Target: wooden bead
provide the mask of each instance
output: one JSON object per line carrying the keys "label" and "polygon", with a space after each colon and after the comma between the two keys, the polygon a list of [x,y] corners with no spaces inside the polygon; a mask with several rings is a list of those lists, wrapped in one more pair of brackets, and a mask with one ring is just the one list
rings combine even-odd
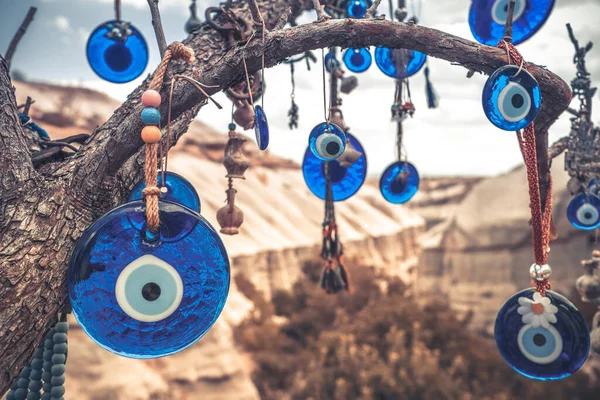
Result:
{"label": "wooden bead", "polygon": [[161,137],[161,132],[159,128],[155,126],[145,126],[142,130],[141,134],[142,140],[146,143],[156,143],[160,141]]}
{"label": "wooden bead", "polygon": [[142,104],[146,107],[153,107],[157,108],[160,106],[161,102],[161,97],[159,93],[157,91],[153,90],[147,90],[143,93],[142,98]]}

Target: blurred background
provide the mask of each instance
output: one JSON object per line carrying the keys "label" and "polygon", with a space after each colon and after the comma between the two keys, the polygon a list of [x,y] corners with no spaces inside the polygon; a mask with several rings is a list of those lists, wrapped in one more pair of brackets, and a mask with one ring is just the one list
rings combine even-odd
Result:
{"label": "blurred background", "polygon": [[[529,201],[521,155],[514,134],[494,128],[483,115],[480,98],[486,77],[478,75],[466,80],[466,69],[433,58],[429,59],[430,75],[440,99],[438,109],[427,109],[423,74],[410,79],[416,115],[404,123],[404,144],[410,161],[418,168],[423,179],[418,193],[406,206],[385,203],[376,184],[382,171],[394,158],[396,124],[389,119],[395,83],[374,67],[358,76],[360,86],[343,100],[344,119],[365,148],[368,159],[369,180],[352,199],[336,204],[337,217],[354,291],[328,297],[318,287],[323,203],[306,188],[300,167],[310,129],[323,120],[320,65],[308,71],[300,62],[296,69],[296,99],[300,116],[298,129],[288,129],[291,84],[288,64],[266,70],[265,110],[270,122],[271,142],[268,152],[260,152],[251,138],[243,151],[252,163],[244,181],[236,181],[237,203],[246,217],[238,236],[222,236],[232,262],[232,288],[224,313],[208,335],[186,351],[161,359],[143,361],[120,358],[96,346],[73,322],[66,382],[68,399],[283,399],[600,399],[600,357],[591,355],[583,369],[560,382],[534,382],[522,377],[505,364],[493,343],[493,321],[505,299],[529,285],[529,270],[532,260]],[[29,114],[56,139],[79,133],[89,133],[104,121],[160,62],[146,0],[122,0],[122,16],[143,32],[150,49],[149,67],[139,79],[121,86],[100,80],[88,66],[85,56],[86,39],[96,26],[114,16],[111,0],[0,0],[0,52],[5,50],[30,6],[39,8],[12,62],[12,74],[19,105],[29,96],[36,101]],[[193,183],[202,201],[202,215],[218,227],[215,215],[225,200],[226,178],[222,161],[230,112],[207,105],[175,148],[168,165]],[[574,77],[573,48],[564,25],[569,21],[581,43],[599,38],[599,0],[558,0],[548,21],[539,33],[518,48],[528,61],[545,66],[568,82]],[[581,302],[573,286],[583,271],[579,263],[599,247],[595,233],[578,231],[566,220],[568,174],[561,154],[552,164],[554,187],[554,220],[558,235],[548,259],[553,269],[553,288],[574,302],[590,323],[596,307]],[[418,15],[421,24],[472,40],[467,20],[468,0],[424,1],[409,3],[409,15]],[[162,0],[160,6],[167,42],[185,39],[184,25],[189,16],[188,0]],[[569,134],[570,116],[564,113],[551,129],[549,143]],[[600,76],[600,53],[596,47],[587,56],[587,66],[596,85]],[[198,1],[201,18],[204,9],[219,2]],[[297,22],[308,23],[317,17],[308,11]],[[222,93],[214,97],[224,105],[230,104]],[[384,3],[379,12],[389,14]],[[592,120],[598,121],[598,106]]]}

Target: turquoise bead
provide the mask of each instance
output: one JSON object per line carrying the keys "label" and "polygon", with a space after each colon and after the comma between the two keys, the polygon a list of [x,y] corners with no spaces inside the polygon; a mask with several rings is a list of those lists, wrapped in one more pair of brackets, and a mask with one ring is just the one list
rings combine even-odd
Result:
{"label": "turquoise bead", "polygon": [[40,380],[31,380],[29,383],[28,387],[30,391],[37,392],[39,392],[42,388],[42,384]]}
{"label": "turquoise bead", "polygon": [[65,390],[64,386],[60,385],[62,386],[57,386],[52,388],[51,391],[51,395],[53,398],[57,398],[62,396],[65,392]]}
{"label": "turquoise bead", "polygon": [[52,357],[52,363],[56,365],[57,364],[64,364],[66,360],[66,358],[65,354],[54,354]]}
{"label": "turquoise bead", "polygon": [[29,365],[25,365],[27,366],[24,366],[19,376],[24,378],[28,378],[30,374],[31,370],[31,368]]}
{"label": "turquoise bead", "polygon": [[26,398],[26,400],[40,400],[41,394],[38,392],[29,392]]}
{"label": "turquoise bead", "polygon": [[159,110],[155,108],[151,107],[148,107],[143,110],[141,114],[142,122],[146,125],[158,125],[160,121],[161,118]]}
{"label": "turquoise bead", "polygon": [[30,379],[33,380],[40,380],[42,375],[41,366],[40,369],[34,370],[33,369],[30,375]]}
{"label": "turquoise bead", "polygon": [[52,386],[50,382],[45,382],[42,387],[43,387],[44,392],[48,392],[49,395],[51,388],[52,390]]}
{"label": "turquoise bead", "polygon": [[55,344],[66,343],[67,341],[67,334],[65,333],[58,333],[58,332],[53,335],[53,340]]}
{"label": "turquoise bead", "polygon": [[19,388],[27,389],[29,383],[29,379],[27,378],[19,378],[17,382],[18,389]]}
{"label": "turquoise bead", "polygon": [[51,369],[51,372],[53,376],[59,376],[65,373],[65,369],[66,369],[64,364],[60,364],[56,365],[53,365]]}
{"label": "turquoise bead", "polygon": [[40,358],[34,358],[32,361],[31,366],[32,370],[39,370],[41,369],[43,364],[43,360]]}
{"label": "turquoise bead", "polygon": [[26,400],[27,394],[27,389],[22,388],[18,388],[14,393],[14,396],[15,400]]}
{"label": "turquoise bead", "polygon": [[55,332],[60,333],[67,333],[69,328],[69,326],[68,322],[57,322],[55,326]]}
{"label": "turquoise bead", "polygon": [[44,392],[46,393],[42,393],[41,398],[41,400],[51,400],[51,394],[48,392]]}
{"label": "turquoise bead", "polygon": [[65,382],[65,376],[63,375],[59,376],[53,376],[51,380],[51,384],[54,386],[59,386],[64,384]]}
{"label": "turquoise bead", "polygon": [[67,350],[68,347],[66,343],[62,343],[60,344],[55,344],[53,348],[54,353],[57,354],[66,354]]}
{"label": "turquoise bead", "polygon": [[44,361],[50,361],[52,357],[53,353],[53,351],[51,350],[45,350],[43,354],[43,357]]}
{"label": "turquoise bead", "polygon": [[45,350],[52,349],[54,343],[51,337],[46,339],[45,338],[44,345]]}
{"label": "turquoise bead", "polygon": [[6,398],[6,400],[15,400],[14,391],[12,389],[7,393]]}
{"label": "turquoise bead", "polygon": [[42,378],[44,382],[48,382],[51,380],[52,376],[51,371],[50,373],[51,364],[50,367],[42,373]]}

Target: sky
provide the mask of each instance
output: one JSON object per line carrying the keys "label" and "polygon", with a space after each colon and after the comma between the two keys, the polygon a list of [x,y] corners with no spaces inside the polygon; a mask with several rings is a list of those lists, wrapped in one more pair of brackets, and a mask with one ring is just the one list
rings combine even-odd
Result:
{"label": "sky", "polygon": [[[439,108],[427,109],[423,72],[416,75],[410,80],[415,116],[404,123],[404,145],[409,161],[415,165],[423,176],[494,175],[505,172],[523,163],[514,133],[498,130],[485,117],[481,104],[481,92],[487,77],[477,74],[468,80],[464,68],[430,57],[429,62],[431,80],[439,97]],[[160,60],[146,0],[122,0],[122,18],[133,23],[144,35],[150,49],[149,65],[141,77],[127,84],[112,84],[97,77],[88,65],[85,56],[85,47],[88,36],[96,26],[114,17],[113,0],[0,0],[0,53],[4,52],[30,6],[38,7],[34,21],[20,43],[11,68],[20,71],[30,80],[85,86],[99,90],[118,100],[124,100],[158,64]],[[279,156],[301,162],[305,151],[309,132],[317,124],[323,122],[322,83],[320,64],[309,70],[301,63],[296,66],[296,102],[299,107],[299,128],[289,130],[287,113],[290,107],[291,82],[289,65],[281,64],[266,71],[266,91],[264,106],[269,122],[271,136],[269,150]],[[570,21],[581,44],[596,39],[596,45],[589,54],[587,64],[596,85],[600,85],[600,0],[557,0],[550,18],[538,33],[517,47],[527,61],[545,66],[569,83],[575,75],[572,46],[564,25]],[[390,118],[395,86],[394,80],[384,75],[373,63],[369,71],[356,75],[360,85],[349,95],[342,95],[345,121],[366,150],[369,176],[378,176],[388,164],[395,160],[395,137],[396,125]],[[469,0],[407,0],[409,16],[420,11],[420,24],[473,40],[468,24]],[[186,36],[183,27],[189,15],[189,0],[161,0],[159,4],[167,42],[183,40]],[[220,112],[209,103],[196,118],[226,133],[231,107],[225,106]],[[569,116],[565,112],[550,130],[550,143],[569,133]],[[596,94],[593,120],[600,124],[600,98]],[[309,23],[315,20],[315,12],[305,12],[297,22]],[[199,10],[217,4],[218,0],[198,0]],[[214,97],[223,104],[230,104],[222,92]],[[379,11],[388,15],[387,2],[382,2]],[[571,106],[578,109],[579,103],[575,100]]]}

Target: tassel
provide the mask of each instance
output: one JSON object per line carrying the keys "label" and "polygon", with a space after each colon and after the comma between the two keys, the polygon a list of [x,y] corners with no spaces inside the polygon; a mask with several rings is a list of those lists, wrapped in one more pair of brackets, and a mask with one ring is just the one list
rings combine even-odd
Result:
{"label": "tassel", "polygon": [[436,93],[433,87],[429,77],[429,68],[427,65],[424,70],[425,79],[426,83],[426,92],[427,98],[428,108],[432,109],[437,108],[438,104],[438,98]]}
{"label": "tassel", "polygon": [[333,264],[331,260],[329,260],[326,265],[321,275],[320,286],[326,293],[331,294],[337,293],[343,290],[347,289],[347,275],[346,271],[338,266],[333,267]]}

